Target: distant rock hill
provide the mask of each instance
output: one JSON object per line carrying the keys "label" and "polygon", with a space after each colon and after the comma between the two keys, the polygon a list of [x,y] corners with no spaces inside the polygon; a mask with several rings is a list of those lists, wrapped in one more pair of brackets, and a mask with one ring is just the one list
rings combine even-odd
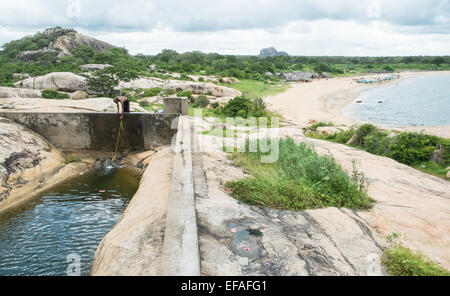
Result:
{"label": "distant rock hill", "polygon": [[46,29],[43,33],[38,33],[33,36],[24,38],[14,42],[19,48],[21,43],[29,45],[30,41],[39,49],[33,50],[22,50],[16,57],[24,61],[32,61],[37,59],[44,54],[51,54],[59,57],[71,55],[75,49],[84,46],[91,46],[95,51],[100,52],[117,47],[89,36],[84,35],[79,33],[74,30],[57,27]]}
{"label": "distant rock hill", "polygon": [[285,52],[281,52],[277,51],[274,47],[270,47],[261,50],[259,55],[260,57],[277,56],[287,56],[289,55]]}

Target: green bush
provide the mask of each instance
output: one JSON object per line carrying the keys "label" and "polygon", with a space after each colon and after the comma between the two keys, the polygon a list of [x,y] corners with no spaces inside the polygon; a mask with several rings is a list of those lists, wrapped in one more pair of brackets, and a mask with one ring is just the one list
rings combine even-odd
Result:
{"label": "green bush", "polygon": [[401,133],[392,139],[389,145],[389,151],[388,155],[399,162],[409,165],[417,164],[421,162],[425,162],[429,160],[432,152],[437,149],[439,141],[439,137],[418,133]]}
{"label": "green bush", "polygon": [[159,95],[163,90],[162,88],[156,87],[157,88],[153,88],[144,90],[144,97],[151,97]]}
{"label": "green bush", "polygon": [[[260,159],[263,154],[259,151],[255,153],[234,153],[231,158],[236,164],[251,172],[253,176],[236,181],[226,183],[226,187],[232,190],[232,195],[238,199],[249,204],[265,206],[279,209],[300,210],[329,207],[345,207],[355,209],[365,209],[372,208],[372,201],[366,193],[367,185],[363,174],[357,171],[356,166],[351,177],[339,166],[331,156],[319,155],[310,147],[303,143],[296,145],[292,139],[287,139],[279,141],[279,156],[278,161],[272,164],[261,164]],[[249,142],[245,151],[249,151]]]}
{"label": "green bush", "polygon": [[309,130],[312,131],[317,131],[318,128],[321,127],[333,126],[333,123],[331,122],[327,123],[321,122],[317,122],[319,123],[315,123],[309,127]]}
{"label": "green bush", "polygon": [[[404,132],[390,137],[388,132],[381,130],[370,124],[366,124],[356,128],[330,135],[322,135],[316,132],[311,132],[307,133],[308,136],[345,144],[349,143],[351,145],[365,150],[371,153],[391,158],[399,162],[416,168],[422,171],[445,178],[446,174],[446,169],[450,164],[450,140],[441,138],[434,136],[421,133],[408,132]],[[441,147],[443,151],[440,164],[436,164],[429,161],[433,152]],[[348,142],[352,139],[351,143]]]}
{"label": "green bush", "polygon": [[353,143],[351,144],[356,144],[362,146],[364,145],[365,141],[365,137],[370,134],[376,131],[377,129],[374,125],[370,124],[364,124],[357,129],[356,133],[356,137]]}
{"label": "green bush", "polygon": [[257,117],[261,117],[267,115],[267,109],[266,111],[267,106],[263,99],[259,97],[254,100],[253,101],[253,105],[252,116]]}
{"label": "green bush", "polygon": [[242,117],[246,118],[251,115],[250,114],[252,109],[252,101],[247,98],[243,96],[239,96],[241,97],[236,97],[228,102],[223,108],[222,111],[223,115],[229,117]]}
{"label": "green bush", "polygon": [[206,108],[210,103],[209,99],[205,96],[204,95],[200,95],[195,101],[193,105],[193,107],[198,108]]}
{"label": "green bush", "polygon": [[167,89],[165,90],[164,91],[165,95],[172,95],[176,93],[177,92],[173,89]]}
{"label": "green bush", "polygon": [[55,90],[49,89],[50,90],[46,90],[42,91],[42,96],[47,99],[66,99],[70,97],[67,93],[62,93]]}
{"label": "green bush", "polygon": [[186,97],[190,99],[193,97],[193,94],[191,90],[187,90],[185,91],[180,92],[176,95],[179,97]]}
{"label": "green bush", "polygon": [[382,260],[382,264],[385,266],[388,273],[393,276],[450,276],[450,272],[430,260],[420,253],[416,253],[409,249],[399,245],[395,245],[394,247],[385,250]]}

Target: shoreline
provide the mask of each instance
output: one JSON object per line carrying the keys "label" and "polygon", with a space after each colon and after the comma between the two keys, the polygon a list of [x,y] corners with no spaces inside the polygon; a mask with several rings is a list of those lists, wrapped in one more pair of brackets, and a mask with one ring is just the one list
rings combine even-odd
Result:
{"label": "shoreline", "polygon": [[[270,109],[283,115],[287,121],[302,126],[309,126],[311,121],[318,121],[328,122],[332,121],[336,125],[350,125],[368,123],[343,114],[342,110],[352,102],[359,97],[362,92],[373,88],[393,83],[397,83],[402,80],[415,77],[429,75],[440,75],[445,74],[450,75],[450,71],[406,71],[395,73],[401,75],[399,79],[378,84],[369,85],[356,83],[353,79],[363,77],[378,77],[383,75],[377,74],[363,75],[348,77],[342,77],[318,80],[308,83],[292,83],[290,88],[285,92],[264,98]],[[450,138],[450,125],[440,126],[398,126],[385,124],[371,123],[376,126],[385,129],[404,131],[410,131],[423,132],[445,138]]]}

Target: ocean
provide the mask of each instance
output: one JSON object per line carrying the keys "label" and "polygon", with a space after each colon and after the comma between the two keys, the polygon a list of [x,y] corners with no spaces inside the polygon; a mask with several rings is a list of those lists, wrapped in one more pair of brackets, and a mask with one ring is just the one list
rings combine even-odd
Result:
{"label": "ocean", "polygon": [[431,75],[402,79],[396,82],[384,85],[362,92],[358,98],[352,102],[342,111],[345,116],[367,122],[391,126],[431,126],[450,125],[450,75],[446,74],[440,75]]}

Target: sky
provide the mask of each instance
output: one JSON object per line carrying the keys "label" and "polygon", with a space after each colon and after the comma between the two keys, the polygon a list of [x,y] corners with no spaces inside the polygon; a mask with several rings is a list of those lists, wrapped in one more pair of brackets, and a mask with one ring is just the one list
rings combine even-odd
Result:
{"label": "sky", "polygon": [[128,49],[131,53],[156,54],[167,47],[182,52],[196,50],[237,55],[257,55],[261,49],[272,46],[291,55],[372,56],[445,55],[450,55],[450,0],[262,0],[224,0],[220,1],[202,0],[47,0],[0,0],[0,44],[56,26],[75,28],[79,32]]}

